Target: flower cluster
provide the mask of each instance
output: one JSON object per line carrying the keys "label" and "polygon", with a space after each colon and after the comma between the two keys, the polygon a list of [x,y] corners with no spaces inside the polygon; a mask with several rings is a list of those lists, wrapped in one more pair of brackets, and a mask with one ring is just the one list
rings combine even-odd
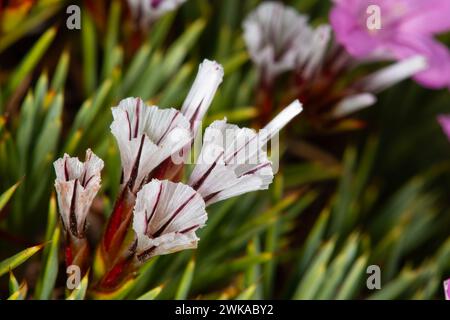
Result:
{"label": "flower cluster", "polygon": [[[215,62],[206,60],[200,65],[196,79],[180,111],[171,108],[163,109],[156,106],[148,106],[139,98],[127,98],[112,108],[113,118],[111,129],[119,148],[122,166],[121,190],[104,235],[101,248],[102,257],[106,266],[106,275],[101,283],[107,287],[117,284],[120,272],[130,267],[135,268],[151,257],[197,247],[198,238],[195,232],[205,225],[207,219],[206,206],[219,201],[248,192],[267,189],[273,178],[273,168],[265,150],[268,141],[303,109],[297,100],[286,108],[259,132],[227,123],[226,119],[213,122],[205,131],[202,148],[187,185],[169,177],[174,177],[173,171],[182,168],[187,158],[182,152],[189,151],[202,120],[223,77],[223,68]],[[104,163],[89,150],[84,164],[66,155],[55,162],[57,177],[56,186],[64,229],[74,237],[85,238],[86,218],[91,203],[100,186],[100,171]],[[136,235],[131,243],[125,239],[130,227]]]}
{"label": "flower cluster", "polygon": [[[312,120],[319,118],[322,124],[369,106],[376,102],[375,94],[425,69],[427,65],[425,58],[419,55],[409,55],[406,59],[370,74],[365,75],[348,83],[345,76],[366,61],[361,59],[352,58],[340,45],[333,42],[332,37],[332,28],[325,23],[314,28],[308,24],[308,17],[297,13],[294,9],[277,2],[264,2],[251,13],[243,23],[244,37],[250,56],[260,72],[260,90],[264,96],[260,103],[263,109],[271,109],[267,106],[273,98],[270,94],[275,84],[275,79],[282,73],[286,72],[290,74],[292,79],[290,83],[288,93],[297,97],[309,107],[305,111]],[[338,32],[336,23],[332,24],[334,31]],[[347,4],[355,1],[342,1]]]}

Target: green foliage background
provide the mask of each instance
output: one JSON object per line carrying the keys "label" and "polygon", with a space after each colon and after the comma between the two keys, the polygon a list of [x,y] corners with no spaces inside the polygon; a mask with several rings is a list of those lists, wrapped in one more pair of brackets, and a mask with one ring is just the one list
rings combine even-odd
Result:
{"label": "green foliage background", "polygon": [[[436,122],[436,115],[450,111],[449,91],[429,91],[407,81],[381,94],[378,104],[356,115],[365,124],[360,130],[311,131],[305,119],[296,122],[282,136],[283,163],[270,190],[246,195],[210,207],[208,225],[198,233],[201,239],[198,250],[182,252],[153,259],[143,267],[138,277],[113,296],[90,298],[145,299],[201,298],[240,299],[282,298],[287,299],[443,299],[442,281],[450,276],[449,194],[450,186],[450,146]],[[16,27],[0,35],[0,229],[0,297],[15,299],[87,298],[88,278],[83,279],[81,289],[65,294],[65,274],[57,209],[52,188],[54,177],[52,162],[64,153],[81,156],[89,146],[105,161],[102,189],[95,201],[89,229],[91,239],[98,239],[117,193],[120,170],[118,151],[109,129],[111,118],[110,107],[126,96],[139,96],[162,107],[180,107],[194,78],[198,65],[204,58],[215,59],[225,67],[224,81],[210,109],[208,122],[226,115],[230,122],[251,126],[258,117],[255,101],[256,75],[242,39],[241,20],[261,1],[253,0],[190,0],[177,11],[166,15],[155,24],[151,32],[134,40],[125,2],[112,0],[104,16],[95,16],[87,9],[89,2],[82,4],[82,30],[65,29],[67,1],[45,0],[38,2]],[[313,24],[326,21],[330,3],[316,0],[285,1],[310,16]],[[366,287],[366,266],[378,264],[382,271],[382,290],[369,291]],[[305,143],[320,151],[318,156],[305,152]],[[281,87],[276,94],[284,95]],[[101,7],[104,1],[94,1]]]}

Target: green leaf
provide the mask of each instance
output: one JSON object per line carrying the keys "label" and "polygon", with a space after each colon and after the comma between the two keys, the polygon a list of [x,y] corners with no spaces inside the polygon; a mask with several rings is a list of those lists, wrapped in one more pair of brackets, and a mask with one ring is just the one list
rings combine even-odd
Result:
{"label": "green leaf", "polygon": [[315,253],[319,247],[325,233],[325,230],[329,219],[330,213],[328,208],[325,208],[319,216],[307,238],[301,252],[298,268],[299,272],[303,273],[307,266],[310,262]]}
{"label": "green leaf", "polygon": [[29,50],[27,54],[19,66],[18,66],[10,77],[6,89],[5,96],[7,97],[13,93],[15,89],[19,86],[28,74],[32,71],[39,61],[53,40],[56,34],[56,28],[51,28],[42,35],[33,47]]}
{"label": "green leaf", "polygon": [[20,285],[19,284],[17,280],[12,271],[10,271],[9,289],[9,292],[11,296],[14,292],[18,291]]}
{"label": "green leaf", "polygon": [[131,278],[127,280],[120,286],[120,287],[113,291],[109,292],[104,292],[94,291],[90,292],[90,296],[91,295],[93,299],[104,300],[121,300],[123,299],[129,294],[133,287],[135,283],[136,279],[135,278]]}
{"label": "green leaf", "polygon": [[8,298],[8,300],[24,300],[26,297],[28,289],[27,283],[25,281],[21,283],[21,284],[17,289],[17,290],[12,293]]}
{"label": "green leaf", "polygon": [[185,272],[184,272],[179,284],[175,297],[175,299],[179,300],[183,300],[187,298],[192,281],[193,276],[194,274],[195,264],[195,260],[191,259],[187,265]]}
{"label": "green leaf", "polygon": [[38,286],[36,292],[36,298],[42,300],[46,300],[50,299],[55,285],[58,272],[59,259],[58,258],[60,231],[58,226],[54,231],[49,251],[44,264],[45,266]]}
{"label": "green leaf", "polygon": [[65,50],[61,55],[60,59],[58,63],[51,82],[51,89],[55,92],[59,92],[63,90],[64,84],[66,80],[69,66],[70,58],[70,56],[69,51]]}
{"label": "green leaf", "polygon": [[106,79],[110,74],[114,66],[114,59],[112,56],[113,51],[117,44],[121,10],[121,3],[117,0],[113,0],[110,6],[108,21],[107,30],[104,47],[104,54],[102,70],[102,80]]}
{"label": "green leaf", "polygon": [[163,288],[163,286],[162,285],[152,289],[146,293],[140,296],[137,300],[153,300],[159,295]]}
{"label": "green leaf", "polygon": [[30,31],[35,29],[41,25],[46,20],[50,17],[54,15],[60,8],[63,3],[59,3],[59,1],[55,1],[55,3],[47,5],[43,9],[38,11],[37,13],[30,16],[25,19],[12,30],[8,32],[1,36],[0,41],[0,53],[4,51],[8,47]]}
{"label": "green leaf", "polygon": [[0,196],[0,211],[2,210],[11,198],[18,187],[20,185],[21,181],[19,181],[8,189],[9,190],[4,191]]}
{"label": "green leaf", "polygon": [[336,244],[336,240],[330,240],[320,249],[315,258],[311,263],[300,283],[298,287],[294,296],[294,299],[306,300],[307,299],[312,299],[320,289],[320,287],[324,281],[326,273],[327,265]]}
{"label": "green leaf", "polygon": [[23,263],[36,253],[43,248],[43,244],[39,245],[37,245],[26,249],[15,255],[0,262],[0,276],[6,273],[15,268]]}
{"label": "green leaf", "polygon": [[75,288],[66,299],[67,300],[84,300],[86,295],[89,279],[89,272],[87,272],[81,281],[79,287]]}
{"label": "green leaf", "polygon": [[256,288],[256,284],[252,285],[242,292],[237,296],[236,296],[235,300],[251,300],[254,294],[255,294]]}
{"label": "green leaf", "polygon": [[90,15],[86,9],[82,11],[82,23],[83,25],[81,29],[82,41],[83,65],[83,82],[84,86],[85,96],[90,96],[95,90],[97,82],[97,43],[95,26],[93,21]]}
{"label": "green leaf", "polygon": [[346,279],[343,283],[336,297],[337,300],[343,300],[353,298],[355,293],[360,286],[361,288],[361,277],[365,272],[367,265],[368,255],[364,255],[359,257],[356,261],[351,268],[349,273]]}
{"label": "green leaf", "polygon": [[357,245],[359,240],[358,235],[354,234],[348,238],[346,245],[337,257],[332,262],[327,270],[326,276],[326,280],[323,284],[316,298],[319,299],[332,299],[339,285],[342,281],[349,267],[354,260],[357,252]]}

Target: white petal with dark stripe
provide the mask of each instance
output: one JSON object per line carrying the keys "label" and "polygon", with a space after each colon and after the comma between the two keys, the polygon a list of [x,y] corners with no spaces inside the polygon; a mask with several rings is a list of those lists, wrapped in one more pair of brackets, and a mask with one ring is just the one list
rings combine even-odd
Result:
{"label": "white petal with dark stripe", "polygon": [[205,209],[205,203],[200,194],[187,185],[180,183],[174,183],[167,180],[161,181],[154,178],[150,183],[146,184],[138,193],[134,210],[133,227],[137,237],[136,256],[140,261],[144,261],[153,256],[166,254],[186,249],[191,249],[197,247],[198,238],[195,233],[196,230],[204,226],[207,219],[207,215]]}
{"label": "white petal with dark stripe", "polygon": [[244,34],[244,38],[247,48],[252,59],[262,73],[265,80],[271,82],[279,74],[286,71],[294,69],[297,52],[302,45],[301,36],[307,26],[307,18],[297,13],[294,9],[274,1],[260,4],[253,12],[248,15],[243,24]]}
{"label": "white petal with dark stripe", "polygon": [[137,192],[153,169],[166,159],[176,153],[192,140],[189,123],[185,117],[178,111],[174,109],[160,109],[155,106],[146,106],[140,98],[128,98],[121,101],[118,107],[112,107],[114,120],[111,126],[111,130],[117,141],[120,151],[123,171],[122,182],[128,185],[133,192]]}
{"label": "white petal with dark stripe", "polygon": [[193,134],[195,136],[203,118],[211,104],[214,96],[218,88],[222,81],[224,73],[222,66],[216,62],[205,59],[200,65],[197,75],[187,97],[184,102],[181,111],[190,122]]}
{"label": "white petal with dark stripe", "polygon": [[86,158],[84,163],[80,161],[75,157],[70,157],[66,154],[61,158],[55,161],[54,165],[56,176],[55,184],[60,212],[64,226],[68,232],[77,237],[83,237],[84,235],[86,218],[93,200],[100,188],[101,177],[100,174],[104,165],[103,161],[99,158],[89,149],[86,152]]}
{"label": "white petal with dark stripe", "polygon": [[303,109],[297,100],[285,109],[262,130],[258,133],[248,128],[240,128],[236,125],[228,124],[223,120],[213,122],[205,131],[202,149],[188,183],[203,196],[207,205],[238,195],[253,191],[267,189],[273,179],[272,163],[268,160],[265,148],[268,141]]}

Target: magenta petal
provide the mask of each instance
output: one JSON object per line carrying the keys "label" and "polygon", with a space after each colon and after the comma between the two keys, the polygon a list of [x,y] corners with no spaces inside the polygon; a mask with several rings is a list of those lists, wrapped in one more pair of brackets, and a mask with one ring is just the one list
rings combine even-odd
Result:
{"label": "magenta petal", "polygon": [[447,47],[430,37],[414,35],[415,37],[410,36],[396,39],[396,43],[391,45],[391,50],[393,51],[396,58],[401,60],[416,55],[422,55],[427,59],[428,67],[425,71],[418,73],[414,78],[417,82],[426,87],[436,89],[448,87],[450,84],[450,53]]}
{"label": "magenta petal", "polygon": [[334,8],[330,14],[330,22],[334,30],[337,42],[344,46],[351,55],[357,57],[363,57],[371,54],[376,49],[378,42],[376,38],[369,35],[366,29],[362,28],[354,15],[350,12],[342,8]]}
{"label": "magenta petal", "polygon": [[405,32],[413,34],[431,35],[446,32],[450,30],[450,0],[409,0],[409,13],[406,15],[401,24],[401,32]]}
{"label": "magenta petal", "polygon": [[437,119],[442,128],[442,129],[447,136],[447,137],[450,141],[450,115],[439,115]]}

